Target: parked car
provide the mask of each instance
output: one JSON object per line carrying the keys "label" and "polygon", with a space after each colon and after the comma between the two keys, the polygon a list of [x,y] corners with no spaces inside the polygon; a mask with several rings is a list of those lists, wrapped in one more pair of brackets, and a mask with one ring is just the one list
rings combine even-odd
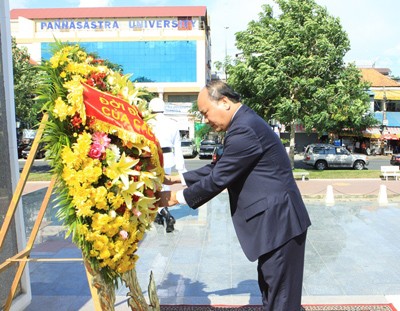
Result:
{"label": "parked car", "polygon": [[18,156],[19,160],[21,158],[23,158],[23,153],[22,153],[24,149],[31,145],[32,141],[29,139],[25,139],[27,138],[23,139],[17,144]]}
{"label": "parked car", "polygon": [[202,142],[201,140],[199,151],[199,157],[200,159],[207,158],[212,158],[212,156],[214,149],[217,144],[214,140],[203,140]]}
{"label": "parked car", "polygon": [[212,163],[214,164],[219,160],[223,153],[224,147],[223,149],[223,145],[217,145],[214,149],[212,156]]}
{"label": "parked car", "polygon": [[[44,147],[45,146],[44,143],[39,143],[38,149],[36,153],[36,159],[41,159],[45,157],[45,153],[46,151]],[[27,159],[29,155],[31,148],[32,144],[30,144],[24,149],[23,149],[21,153],[22,157],[22,158]]]}
{"label": "parked car", "polygon": [[400,154],[395,154],[391,156],[390,163],[392,165],[400,165]]}
{"label": "parked car", "polygon": [[197,155],[196,145],[195,144],[192,140],[184,139],[181,142],[181,146],[182,152],[184,157],[188,157],[193,158]]}
{"label": "parked car", "polygon": [[31,129],[23,129],[22,131],[22,135],[20,139],[17,144],[18,152],[18,158],[23,158],[23,153],[22,155],[23,150],[30,146],[33,143],[37,130]]}
{"label": "parked car", "polygon": [[361,170],[365,168],[369,164],[368,157],[362,154],[353,154],[344,147],[340,146],[336,146],[329,144],[312,144],[308,145],[304,154],[303,162],[314,167],[318,170],[323,170],[329,168],[352,168],[357,170]]}

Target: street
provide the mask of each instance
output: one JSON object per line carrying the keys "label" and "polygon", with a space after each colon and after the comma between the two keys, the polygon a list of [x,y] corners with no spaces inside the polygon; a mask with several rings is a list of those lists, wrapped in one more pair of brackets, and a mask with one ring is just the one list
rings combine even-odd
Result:
{"label": "street", "polygon": [[[390,165],[389,160],[390,162],[390,156],[369,156],[369,166],[366,168],[369,170],[380,170],[380,166],[386,166]],[[196,169],[211,162],[211,159],[199,159],[196,157],[192,159],[187,157],[185,160],[186,169],[191,170]],[[47,172],[50,168],[46,160],[42,159],[36,159],[33,164],[31,172]],[[310,166],[306,165],[302,162],[302,155],[295,155],[295,168],[300,169],[313,169]],[[20,171],[22,171],[26,161],[25,159],[18,159]]]}
{"label": "street", "polygon": [[[368,171],[369,170],[380,170],[381,165],[382,166],[386,166],[390,165],[389,160],[390,162],[390,156],[370,156],[368,157],[369,161],[369,166],[367,166]],[[185,163],[187,170],[192,170],[207,164],[211,162],[211,159],[201,159],[201,160],[197,157],[193,159],[185,159]],[[302,161],[302,156],[300,155],[295,155],[295,168],[298,169],[312,169],[312,167],[304,164]]]}

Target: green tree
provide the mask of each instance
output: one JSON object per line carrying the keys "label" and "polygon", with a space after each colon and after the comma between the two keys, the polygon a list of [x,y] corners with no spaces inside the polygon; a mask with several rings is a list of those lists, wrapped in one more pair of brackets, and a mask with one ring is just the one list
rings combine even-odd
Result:
{"label": "green tree", "polygon": [[308,132],[315,130],[319,133],[328,132],[337,132],[343,128],[359,131],[375,121],[367,112],[369,108],[367,89],[369,85],[361,80],[361,73],[353,64],[345,65],[343,58],[350,48],[349,40],[338,19],[329,15],[326,8],[318,5],[312,0],[275,0],[280,9],[279,14],[274,15],[271,5],[264,5],[257,21],[250,21],[247,30],[236,34],[236,45],[242,52],[233,65],[228,67],[229,82],[243,97],[245,102],[267,120],[276,119],[290,129],[290,155],[293,165],[295,138],[295,123],[302,123]]}
{"label": "green tree", "polygon": [[41,106],[34,101],[35,96],[34,91],[37,86],[39,72],[36,66],[31,61],[30,55],[25,47],[18,47],[14,38],[12,38],[12,53],[13,63],[14,85],[14,91],[16,115],[17,119],[21,122],[22,126],[27,128],[31,128],[38,123],[38,118],[40,118],[40,112]]}
{"label": "green tree", "polygon": [[226,78],[228,77],[228,73],[229,69],[232,65],[233,60],[231,56],[226,56],[223,62],[219,61],[216,61],[214,64],[217,70],[225,72],[224,73],[224,78]]}

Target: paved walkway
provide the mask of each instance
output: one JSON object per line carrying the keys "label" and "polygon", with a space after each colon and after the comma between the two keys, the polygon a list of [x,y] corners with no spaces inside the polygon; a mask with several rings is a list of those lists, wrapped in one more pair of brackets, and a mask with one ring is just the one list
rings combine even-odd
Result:
{"label": "paved walkway", "polygon": [[[327,196],[328,186],[332,186],[334,197],[345,199],[356,198],[373,199],[378,197],[382,190],[382,185],[385,188],[387,196],[395,200],[400,200],[400,180],[389,180],[387,181],[379,179],[310,179],[304,181],[298,180],[297,184],[304,198],[324,199]],[[26,186],[23,192],[25,194],[47,187],[50,182],[27,182]],[[178,185],[176,188],[180,188]]]}
{"label": "paved walkway", "polygon": [[[400,266],[397,261],[400,256],[400,181],[346,179],[342,180],[320,180],[298,181],[313,223],[307,237],[306,260],[303,293],[303,303],[379,303],[392,302],[400,311]],[[171,210],[177,221],[174,233],[167,234],[162,226],[156,225],[148,232],[139,249],[138,276],[141,287],[146,293],[150,270],[154,275],[161,304],[233,304],[237,305],[260,304],[261,300],[257,286],[256,263],[249,262],[243,254],[239,245],[230,219],[227,193],[222,193],[200,209],[193,210],[184,205],[179,205]],[[33,299],[26,311],[49,310],[94,310],[82,262],[31,262],[30,273]],[[80,258],[80,252],[71,242],[52,230],[58,228],[54,209],[49,208],[45,218],[51,224],[43,229],[31,257],[48,258]],[[40,199],[47,187],[47,183],[28,183],[23,200],[25,206],[29,207],[26,222],[28,229],[34,218],[34,209],[39,207]],[[128,310],[126,303],[127,288],[121,286],[117,293],[116,310]],[[385,192],[387,201],[380,199]],[[334,200],[325,201],[332,194]]]}

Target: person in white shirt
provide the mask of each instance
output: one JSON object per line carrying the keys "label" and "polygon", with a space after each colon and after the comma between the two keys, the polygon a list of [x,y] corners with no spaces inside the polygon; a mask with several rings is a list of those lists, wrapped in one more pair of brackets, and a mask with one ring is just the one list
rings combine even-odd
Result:
{"label": "person in white shirt", "polygon": [[[150,102],[148,107],[151,113],[155,114],[154,118],[148,121],[155,135],[158,140],[163,151],[164,169],[166,175],[171,175],[173,166],[180,173],[186,172],[184,161],[184,159],[181,148],[181,140],[178,125],[176,121],[166,117],[164,113],[165,109],[165,102],[160,98],[153,98]],[[155,222],[161,225],[164,225],[164,218],[165,220],[167,233],[174,231],[175,218],[171,214],[167,207],[159,207],[158,213]],[[162,191],[168,191],[171,187],[167,185],[163,185]]]}

